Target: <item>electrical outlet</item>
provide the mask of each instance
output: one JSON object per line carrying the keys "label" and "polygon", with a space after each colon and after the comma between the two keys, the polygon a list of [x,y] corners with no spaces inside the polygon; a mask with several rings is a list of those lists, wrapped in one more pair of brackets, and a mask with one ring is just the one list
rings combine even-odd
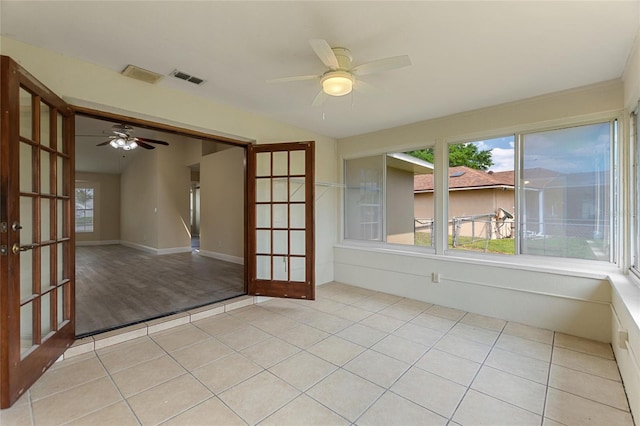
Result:
{"label": "electrical outlet", "polygon": [[440,283],[441,278],[441,274],[436,272],[432,272],[432,274],[431,278],[433,283]]}

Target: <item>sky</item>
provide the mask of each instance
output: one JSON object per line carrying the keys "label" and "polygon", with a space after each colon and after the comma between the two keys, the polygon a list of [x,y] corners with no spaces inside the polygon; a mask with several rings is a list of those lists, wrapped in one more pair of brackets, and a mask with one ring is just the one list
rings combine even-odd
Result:
{"label": "sky", "polygon": [[[529,134],[524,136],[524,168],[543,168],[565,174],[609,170],[610,146],[610,126],[608,122]],[[491,150],[494,164],[488,169],[495,172],[500,171],[514,170],[514,135],[484,140],[473,143],[481,150]]]}
{"label": "sky", "polygon": [[496,172],[514,170],[514,135],[486,140],[475,142],[475,144],[479,150],[492,150],[492,159],[494,163],[488,170]]}

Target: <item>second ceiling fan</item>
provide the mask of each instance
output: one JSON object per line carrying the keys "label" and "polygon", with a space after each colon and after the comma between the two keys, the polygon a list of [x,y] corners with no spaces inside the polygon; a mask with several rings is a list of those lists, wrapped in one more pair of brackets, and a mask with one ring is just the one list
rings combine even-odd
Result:
{"label": "second ceiling fan", "polygon": [[147,149],[156,149],[152,144],[169,146],[169,142],[146,138],[133,136],[134,128],[124,124],[115,124],[108,133],[112,133],[107,141],[98,144],[95,146],[103,146],[108,144],[116,149],[131,150],[140,147]]}
{"label": "second ceiling fan", "polygon": [[314,39],[309,41],[310,45],[319,58],[329,69],[321,75],[308,75],[278,78],[267,81],[271,83],[310,80],[320,80],[321,87],[312,104],[319,105],[323,100],[323,94],[334,96],[342,96],[351,92],[355,84],[357,89],[367,87],[363,82],[357,80],[356,77],[395,69],[410,66],[411,62],[408,55],[395,56],[377,60],[352,67],[353,57],[348,49],[340,47],[331,47],[326,40]]}

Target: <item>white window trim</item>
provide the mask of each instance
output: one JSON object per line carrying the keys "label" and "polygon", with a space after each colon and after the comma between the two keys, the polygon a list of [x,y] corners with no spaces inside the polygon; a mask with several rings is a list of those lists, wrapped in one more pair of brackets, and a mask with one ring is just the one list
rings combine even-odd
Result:
{"label": "white window trim", "polygon": [[[422,149],[426,146],[434,146],[434,152],[434,244],[433,248],[346,239],[344,235],[344,192],[340,199],[342,223],[340,227],[339,246],[348,247],[370,248],[375,251],[413,253],[419,256],[434,254],[438,259],[447,258],[471,259],[540,270],[540,258],[545,259],[545,265],[553,265],[551,269],[570,272],[582,271],[595,273],[611,269],[617,271],[621,261],[621,250],[617,248],[620,240],[621,216],[622,209],[620,203],[622,186],[618,182],[618,191],[614,192],[614,182],[619,181],[624,169],[619,158],[615,158],[615,152],[620,150],[621,135],[624,134],[624,111],[616,111],[612,113],[598,113],[569,120],[561,119],[519,127],[515,126],[507,129],[497,129],[493,132],[486,131],[473,135],[465,135],[464,137],[436,139],[434,144],[422,144],[387,147],[340,157],[341,176],[344,184],[345,161],[375,155],[384,155],[392,151],[408,151]],[[448,196],[448,145],[465,143],[514,134],[515,143],[514,157],[516,215],[520,212],[519,179],[521,167],[521,152],[519,140],[523,135],[608,122],[612,125],[616,120],[618,124],[617,133],[612,141],[611,152],[612,172],[611,187],[611,202],[614,209],[610,226],[611,250],[609,262],[547,256],[524,255],[520,253],[519,226],[516,220],[515,255],[508,255],[448,249],[448,231],[446,226],[442,226],[443,218],[447,218]],[[386,214],[382,224],[386,230]],[[386,194],[384,202],[386,210]]]}

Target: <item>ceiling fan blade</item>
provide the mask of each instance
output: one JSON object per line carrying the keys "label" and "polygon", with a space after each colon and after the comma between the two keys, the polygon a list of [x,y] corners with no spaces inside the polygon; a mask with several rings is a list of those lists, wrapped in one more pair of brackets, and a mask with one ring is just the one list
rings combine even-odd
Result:
{"label": "ceiling fan blade", "polygon": [[302,76],[298,76],[279,78],[267,80],[267,83],[272,83],[291,82],[295,81],[312,80],[318,79],[321,77],[318,75],[306,75]]}
{"label": "ceiling fan blade", "polygon": [[354,89],[365,94],[369,95],[373,95],[383,92],[378,88],[373,86],[363,81],[359,80],[357,80],[354,84]]}
{"label": "ceiling fan blade", "polygon": [[324,102],[325,98],[323,90],[320,90],[313,100],[312,105],[313,107],[319,106]]}
{"label": "ceiling fan blade", "polygon": [[142,141],[142,142],[153,143],[168,146],[169,144],[168,142],[157,140],[139,137],[134,137],[136,138],[132,138],[137,142]]}
{"label": "ceiling fan blade", "polygon": [[333,70],[339,68],[339,64],[337,59],[333,51],[330,46],[325,40],[321,39],[313,39],[309,41],[312,48],[316,54],[324,64],[328,67]]}
{"label": "ceiling fan blade", "polygon": [[108,144],[112,141],[110,140],[103,142],[96,145],[97,146],[103,146]]}
{"label": "ceiling fan blade", "polygon": [[147,149],[155,149],[155,147],[139,140],[135,142],[137,143],[136,144],[141,147]]}
{"label": "ceiling fan blade", "polygon": [[404,67],[411,65],[411,61],[408,55],[403,55],[401,56],[391,57],[374,61],[359,65],[351,69],[351,73],[358,76],[363,75],[391,70]]}

